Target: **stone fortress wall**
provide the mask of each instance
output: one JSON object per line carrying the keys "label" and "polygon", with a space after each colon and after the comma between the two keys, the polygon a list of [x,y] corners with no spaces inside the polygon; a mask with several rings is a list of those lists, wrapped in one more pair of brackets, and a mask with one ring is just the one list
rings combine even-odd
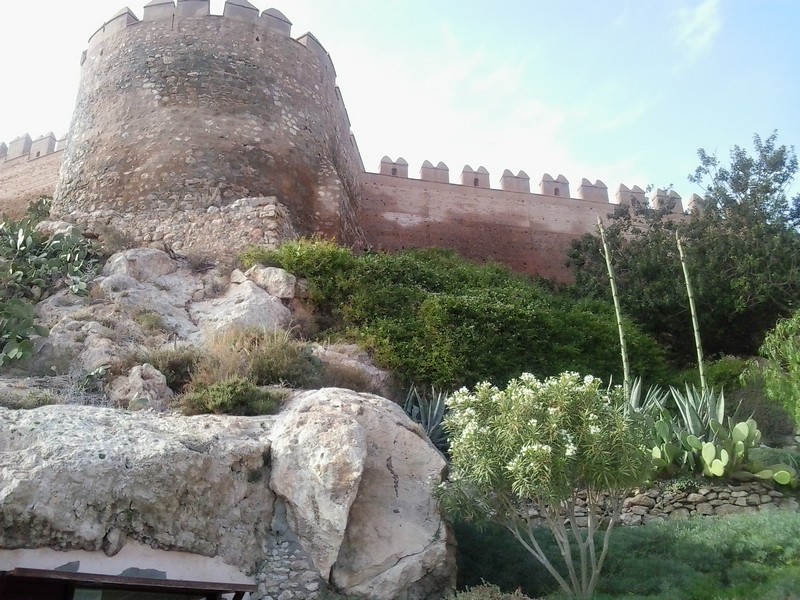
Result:
{"label": "stone fortress wall", "polygon": [[12,218],[18,218],[23,215],[28,204],[42,196],[52,196],[57,182],[60,168],[63,158],[66,139],[59,139],[51,132],[33,140],[28,133],[7,143],[0,142],[0,215],[5,214]]}
{"label": "stone fortress wall", "polygon": [[239,198],[266,198],[269,205],[289,206],[290,226],[300,234],[323,233],[357,245],[364,242],[356,217],[363,169],[330,56],[311,33],[292,40],[290,21],[275,8],[261,12],[245,0],[227,0],[223,16],[210,15],[210,0],[154,0],[145,6],[141,20],[126,6],[92,36],[82,58],[81,82],[53,207],[57,215],[114,227],[140,241],[162,241],[186,247],[205,246],[214,234],[225,248],[230,244],[225,229],[248,228],[247,243],[266,243],[269,237],[257,220],[266,216],[251,212],[228,219],[222,232],[203,229],[221,213],[231,216],[230,208]]}
{"label": "stone fortress wall", "polygon": [[[419,179],[408,178],[408,162],[384,157],[376,174],[365,172],[329,54],[310,33],[293,40],[290,21],[275,8],[261,12],[246,0],[227,0],[222,16],[210,15],[210,0],[153,0],[144,7],[141,20],[126,7],[96,31],[82,57],[81,84],[68,139],[53,146],[53,135],[27,144],[33,150],[53,148],[38,159],[31,150],[24,161],[19,153],[27,143],[14,140],[0,159],[0,213],[6,196],[26,202],[44,193],[55,194],[54,213],[96,229],[110,228],[139,243],[167,243],[177,250],[236,251],[249,244],[273,244],[288,237],[320,233],[357,247],[391,250],[433,246],[453,249],[470,259],[499,261],[518,271],[568,281],[570,276],[564,262],[571,240],[595,229],[597,217],[605,217],[618,204],[648,201],[642,188],[621,185],[611,198],[604,182],[583,179],[573,198],[567,178],[545,174],[534,191],[527,173],[505,171],[494,189],[487,169],[465,166],[455,185],[445,164],[423,163]],[[676,215],[692,209],[694,195],[685,207],[677,193],[657,190],[648,202],[654,208],[671,204]],[[53,185],[63,158],[58,188]]]}
{"label": "stone fortress wall", "polygon": [[[673,191],[656,190],[648,200],[645,191],[636,185],[631,188],[621,184],[610,199],[607,186],[599,179],[593,183],[584,178],[577,190],[577,197],[572,197],[568,180],[562,174],[555,178],[545,172],[536,191],[531,191],[530,178],[523,170],[515,174],[506,169],[500,180],[500,189],[491,189],[489,172],[483,167],[474,170],[468,164],[462,169],[459,184],[452,184],[448,167],[443,163],[423,162],[418,180],[408,178],[408,163],[402,158],[395,160],[383,157],[378,173],[365,173],[361,209],[361,222],[369,242],[377,248],[389,250],[418,247],[448,247],[473,260],[500,262],[519,272],[551,278],[564,282],[571,279],[565,261],[572,240],[596,229],[597,217],[605,218],[617,205],[637,203],[658,208],[669,206],[675,215],[683,214],[684,208],[681,197]],[[693,195],[687,207],[690,211],[697,199]]]}

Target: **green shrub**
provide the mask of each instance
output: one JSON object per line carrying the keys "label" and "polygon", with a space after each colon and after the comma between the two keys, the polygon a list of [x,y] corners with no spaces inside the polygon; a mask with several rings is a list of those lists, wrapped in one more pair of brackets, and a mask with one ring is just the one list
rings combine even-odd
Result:
{"label": "green shrub", "polygon": [[47,330],[34,324],[35,310],[33,304],[19,299],[11,299],[0,304],[0,367],[12,361],[19,360],[29,357],[34,353],[34,345],[32,339],[36,336],[47,335]]}
{"label": "green shrub", "polygon": [[244,378],[232,378],[209,385],[198,384],[193,391],[183,395],[179,401],[186,414],[198,414],[207,413],[252,416],[271,414],[277,412],[280,406],[282,395],[274,390],[264,390]]}
{"label": "green shrub", "polygon": [[[749,367],[749,361],[731,356],[725,356],[717,360],[706,362],[704,366],[707,385],[717,389],[723,389],[727,395],[743,386],[742,375]],[[681,372],[678,378],[681,385],[687,383],[700,387],[699,371],[695,368]]]}
{"label": "green shrub", "polygon": [[800,420],[800,311],[797,311],[791,318],[779,321],[773,330],[768,333],[759,352],[767,359],[762,371],[767,393],[769,397],[783,404],[795,420],[796,425]]}
{"label": "green shrub", "polygon": [[295,275],[309,280],[309,290],[312,299],[321,311],[320,319],[330,324],[337,314],[339,301],[348,294],[352,286],[352,278],[357,260],[352,251],[324,238],[316,237],[298,242],[289,242],[274,250],[268,250],[256,247],[250,247],[238,257],[247,269],[255,264],[281,267]]}
{"label": "green shrub", "polygon": [[[291,242],[274,251],[251,250],[241,257],[245,265],[257,261],[282,267],[309,280],[314,305],[323,325],[323,336],[344,332],[370,350],[381,365],[393,371],[403,383],[432,384],[440,388],[451,388],[487,380],[502,384],[526,371],[545,377],[569,370],[601,373],[605,376],[619,377],[618,350],[619,342],[611,304],[599,302],[577,302],[555,294],[541,285],[498,265],[475,265],[457,257],[453,252],[438,250],[415,250],[393,254],[369,253],[359,257],[325,240]],[[625,324],[636,370],[652,381],[669,373],[662,349],[630,323]]]}
{"label": "green shrub", "polygon": [[733,419],[737,421],[753,418],[757,422],[762,435],[762,442],[772,446],[781,446],[793,435],[795,428],[795,421],[784,405],[768,397],[762,381],[755,381],[727,395],[729,404],[734,410]]}
{"label": "green shrub", "polygon": [[163,318],[161,315],[151,311],[142,311],[134,316],[134,320],[144,331],[148,333],[167,332]]}

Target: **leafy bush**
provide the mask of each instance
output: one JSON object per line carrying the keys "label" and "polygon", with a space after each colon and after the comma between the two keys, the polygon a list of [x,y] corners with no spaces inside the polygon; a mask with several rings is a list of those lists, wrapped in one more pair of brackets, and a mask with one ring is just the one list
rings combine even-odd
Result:
{"label": "leafy bush", "polygon": [[[617,351],[619,344],[611,304],[600,302],[576,302],[556,295],[544,287],[499,265],[474,265],[445,250],[415,250],[395,254],[371,253],[357,257],[334,243],[318,240],[291,242],[274,251],[251,249],[242,258],[246,265],[256,261],[281,267],[309,280],[312,300],[323,325],[322,335],[341,334],[355,338],[372,352],[381,365],[393,371],[404,383],[415,382],[451,388],[487,380],[502,384],[526,371],[542,376],[553,375],[568,369],[618,376]],[[630,323],[626,323],[631,354],[636,357],[635,368],[650,379],[661,378],[669,371],[662,350]]]}
{"label": "leafy bush", "polygon": [[762,435],[762,442],[772,446],[781,446],[793,435],[795,428],[795,420],[782,403],[767,397],[763,381],[755,381],[729,394],[729,403],[735,410],[733,417],[734,421],[739,421],[751,418],[757,422]]}
{"label": "leafy bush", "polygon": [[167,332],[167,329],[164,323],[163,317],[159,314],[151,311],[142,311],[134,316],[134,320],[144,331],[148,333]]}
{"label": "leafy bush", "polygon": [[183,395],[179,401],[187,414],[195,414],[208,413],[250,416],[273,414],[278,411],[281,401],[281,394],[273,390],[264,390],[244,378],[234,377],[208,385],[198,384],[192,392]]}
{"label": "leafy bush", "polygon": [[780,321],[773,330],[768,333],[760,350],[767,361],[762,370],[765,385],[769,397],[783,404],[794,418],[796,423],[800,422],[800,311],[797,311],[791,318]]}
{"label": "leafy bush", "polygon": [[[568,597],[589,598],[594,591],[607,553],[610,536],[623,499],[631,488],[643,482],[648,472],[648,458],[642,450],[646,436],[644,424],[621,409],[624,394],[620,388],[602,391],[599,381],[590,376],[583,378],[574,373],[565,373],[560,376],[541,381],[528,374],[511,381],[503,391],[486,383],[478,385],[473,393],[463,389],[449,396],[445,427],[450,435],[451,473],[449,481],[442,487],[441,499],[444,509],[460,517],[498,523],[508,528],[522,545],[548,570]],[[533,528],[529,508],[535,504],[557,541],[561,557],[567,567],[568,577],[562,576],[542,549]],[[587,523],[579,525],[576,518],[577,490],[581,490],[586,505]],[[607,510],[611,518],[601,525],[601,517]],[[573,553],[582,558],[573,562]]]}
{"label": "leafy bush", "polygon": [[12,299],[0,304],[0,366],[15,360],[26,358],[34,353],[33,337],[39,335],[47,335],[47,330],[34,324],[35,310],[33,304],[19,299]]}
{"label": "leafy bush", "polygon": [[[750,364],[747,360],[731,356],[725,356],[717,360],[706,362],[704,366],[707,386],[723,390],[729,393],[742,387],[742,375],[748,368]],[[694,368],[681,372],[678,378],[682,383],[687,383],[699,387],[700,383],[698,370]]]}
{"label": "leafy bush", "polygon": [[202,355],[202,350],[188,346],[176,347],[149,351],[139,356],[135,362],[139,364],[148,363],[164,374],[168,387],[176,393],[183,393],[191,381]]}
{"label": "leafy bush", "polygon": [[37,335],[46,335],[47,331],[34,325],[34,303],[64,287],[75,293],[82,294],[86,292],[88,282],[94,277],[99,269],[99,259],[90,242],[80,236],[59,234],[48,238],[35,230],[40,215],[45,214],[46,205],[40,202],[33,205],[33,213],[19,221],[8,220],[0,222],[0,366],[12,361],[26,358],[34,353],[32,338]]}

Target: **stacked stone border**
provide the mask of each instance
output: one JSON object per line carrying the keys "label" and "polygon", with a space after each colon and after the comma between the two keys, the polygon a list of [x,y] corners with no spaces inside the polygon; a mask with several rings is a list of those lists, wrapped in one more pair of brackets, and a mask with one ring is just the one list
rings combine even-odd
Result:
{"label": "stacked stone border", "polygon": [[[637,526],[709,516],[725,516],[737,514],[782,510],[796,512],[800,511],[800,491],[792,490],[779,490],[760,482],[747,482],[739,484],[722,484],[704,483],[685,489],[676,489],[675,485],[667,482],[660,486],[649,489],[638,490],[624,500],[619,523],[626,526]],[[576,510],[578,526],[586,526],[588,522],[588,513],[584,493],[580,493]],[[529,509],[529,515],[535,518],[540,515],[536,507]],[[605,512],[600,518],[609,516]]]}

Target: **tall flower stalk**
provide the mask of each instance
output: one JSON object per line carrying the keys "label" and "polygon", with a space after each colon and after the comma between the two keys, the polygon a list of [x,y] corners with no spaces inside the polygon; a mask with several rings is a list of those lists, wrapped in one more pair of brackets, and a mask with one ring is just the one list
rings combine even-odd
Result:
{"label": "tall flower stalk", "polygon": [[606,264],[610,282],[617,323],[620,342],[621,355],[623,364],[623,387],[626,398],[630,398],[631,392],[631,386],[630,367],[622,319],[621,308],[617,290],[615,274],[611,259],[611,251],[605,233],[605,229],[599,216],[597,219],[597,227],[601,238],[602,246],[602,251]]}
{"label": "tall flower stalk", "polygon": [[703,352],[693,290],[683,249],[679,234],[676,230],[675,236],[685,281],[690,308],[695,341],[695,345],[697,356],[699,373],[702,393],[706,396],[708,389],[705,374]]}

